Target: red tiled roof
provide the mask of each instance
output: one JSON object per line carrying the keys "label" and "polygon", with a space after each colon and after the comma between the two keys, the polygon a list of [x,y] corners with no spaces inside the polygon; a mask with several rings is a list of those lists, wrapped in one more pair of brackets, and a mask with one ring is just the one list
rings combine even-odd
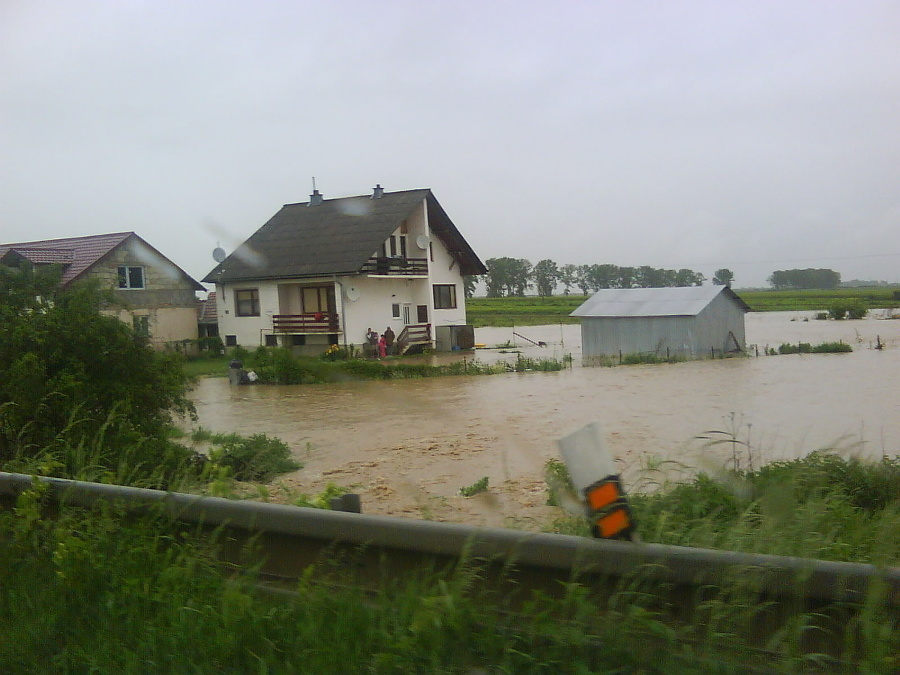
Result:
{"label": "red tiled roof", "polygon": [[[73,281],[117,247],[131,237],[135,237],[144,245],[166,260],[164,256],[133,232],[121,232],[108,234],[40,241],[0,244],[0,259],[11,251],[35,264],[62,263],[64,267],[61,279],[61,286],[65,286]],[[193,286],[195,290],[206,290],[203,286],[176,266]]]}
{"label": "red tiled roof", "polygon": [[118,233],[61,239],[4,244],[0,245],[0,258],[12,250],[35,264],[48,263],[62,263],[67,265],[62,274],[61,285],[65,286],[79,276],[113,249],[135,233],[132,232]]}
{"label": "red tiled roof", "polygon": [[198,314],[198,323],[217,323],[218,319],[217,313],[216,292],[210,292],[207,297],[206,300],[200,301],[200,304]]}

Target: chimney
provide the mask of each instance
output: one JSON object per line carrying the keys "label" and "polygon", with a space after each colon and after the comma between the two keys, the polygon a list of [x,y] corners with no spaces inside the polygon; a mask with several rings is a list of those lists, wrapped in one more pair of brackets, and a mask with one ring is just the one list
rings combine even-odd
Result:
{"label": "chimney", "polygon": [[308,207],[316,206],[322,204],[323,200],[323,196],[318,190],[314,188],[313,192],[310,196]]}
{"label": "chimney", "polygon": [[376,185],[373,189],[373,193],[371,197],[373,199],[379,199],[383,197],[384,190],[380,184],[376,184]]}

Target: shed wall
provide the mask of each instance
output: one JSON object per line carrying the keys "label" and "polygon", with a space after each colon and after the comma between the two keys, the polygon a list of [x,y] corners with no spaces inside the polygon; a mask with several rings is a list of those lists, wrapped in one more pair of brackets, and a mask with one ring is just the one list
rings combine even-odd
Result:
{"label": "shed wall", "polygon": [[699,357],[713,353],[719,354],[734,349],[735,341],[741,350],[745,347],[744,311],[724,295],[719,295],[696,316],[632,317],[582,317],[581,329],[583,357],[587,360],[597,357],[616,357],[620,354],[652,354],[662,357],[670,356]]}

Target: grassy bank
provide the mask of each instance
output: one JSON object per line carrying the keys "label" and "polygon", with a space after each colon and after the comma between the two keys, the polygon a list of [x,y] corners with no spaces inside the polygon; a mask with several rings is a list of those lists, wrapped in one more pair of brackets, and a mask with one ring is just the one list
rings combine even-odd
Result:
{"label": "grassy bank", "polygon": [[[611,593],[601,593],[574,580],[546,592],[498,593],[477,565],[465,562],[444,568],[421,568],[413,574],[384,575],[377,590],[367,590],[353,578],[352,565],[328,564],[301,579],[290,598],[259,593],[252,575],[243,577],[217,563],[217,544],[154,513],[126,517],[108,505],[89,510],[66,508],[55,519],[45,518],[38,487],[20,496],[15,511],[0,512],[0,668],[4,673],[112,672],[335,673],[821,673],[895,673],[900,665],[900,638],[896,614],[882,608],[875,594],[864,611],[848,621],[847,605],[816,609],[777,632],[762,645],[753,638],[767,610],[754,590],[754,574],[740,574],[704,588],[704,599],[689,617],[670,614],[671,589],[651,583],[637,572]],[[869,465],[818,454],[804,460],[731,474],[745,484],[704,478],[633,501],[643,540],[761,552],[891,564],[897,562],[899,462],[890,461]],[[823,645],[822,652],[809,653],[809,639]],[[825,613],[837,623],[818,625]]]}
{"label": "grassy bank", "polygon": [[[543,297],[532,296],[520,297],[488,298],[479,297],[466,300],[467,320],[476,327],[489,326],[519,326],[564,323],[578,323],[578,319],[567,316],[588,298],[583,295]],[[871,309],[900,308],[900,300],[894,298],[895,288],[852,288],[829,290],[785,291],[737,291],[741,298],[750,306],[752,311],[801,311],[806,310],[825,311],[839,303],[861,302]]]}
{"label": "grassy bank", "polygon": [[558,371],[568,367],[571,359],[542,358],[538,359],[514,355],[507,361],[486,364],[471,356],[451,363],[436,365],[408,362],[402,357],[391,357],[381,360],[351,358],[345,359],[327,359],[312,357],[295,357],[286,349],[260,347],[252,352],[238,348],[232,350],[228,356],[195,359],[185,362],[185,371],[193,377],[227,375],[230,361],[235,358],[241,361],[245,369],[254,371],[262,384],[319,384],[352,380],[385,380],[414,379],[458,375],[489,375],[509,372]]}

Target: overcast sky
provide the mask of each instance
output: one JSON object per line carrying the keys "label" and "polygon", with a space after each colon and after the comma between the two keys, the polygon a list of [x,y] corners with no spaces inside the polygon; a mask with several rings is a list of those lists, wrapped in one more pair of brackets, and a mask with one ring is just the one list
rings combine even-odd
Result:
{"label": "overcast sky", "polygon": [[313,177],[326,198],[365,194],[378,182],[388,190],[430,188],[483,260],[495,257],[694,269],[711,277],[720,266],[734,270],[736,287],[763,285],[774,269],[830,267],[847,279],[900,280],[900,3],[871,0],[670,1],[440,1],[0,0],[0,243],[133,230],[199,280],[215,265],[210,253],[218,243],[229,252],[287,203],[307,201]]}

